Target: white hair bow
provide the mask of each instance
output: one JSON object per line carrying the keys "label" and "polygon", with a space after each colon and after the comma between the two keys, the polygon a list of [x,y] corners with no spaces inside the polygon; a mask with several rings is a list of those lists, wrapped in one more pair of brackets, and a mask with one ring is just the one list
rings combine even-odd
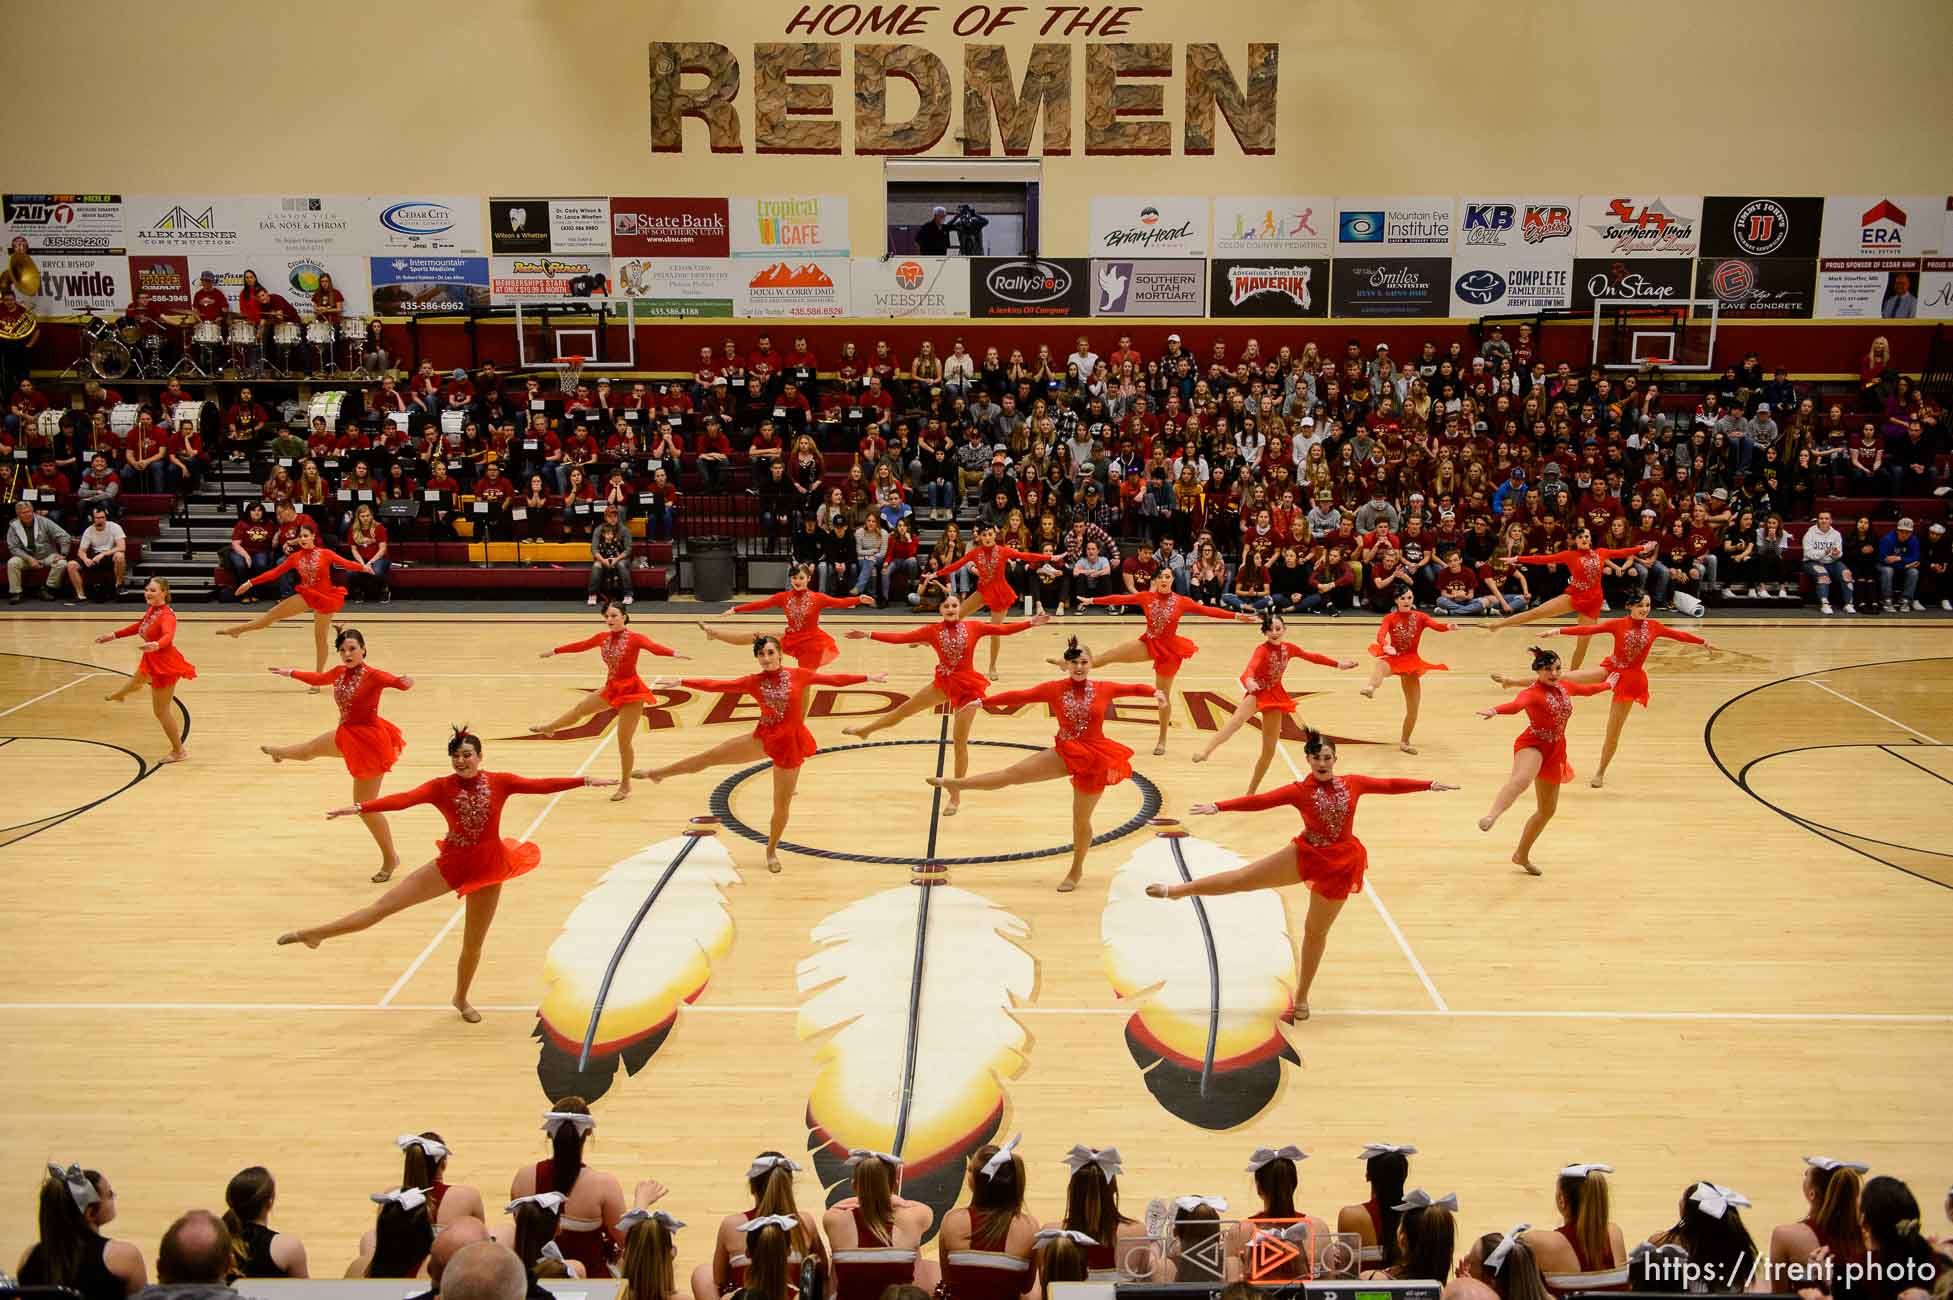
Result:
{"label": "white hair bow", "polygon": [[1575,1163],[1563,1167],[1560,1172],[1561,1177],[1586,1179],[1595,1173],[1614,1173],[1614,1167],[1604,1163]]}
{"label": "white hair bow", "polygon": [[581,1133],[586,1133],[595,1127],[595,1118],[589,1114],[551,1111],[544,1113],[542,1131],[547,1135],[553,1138],[563,1125],[571,1125]]}
{"label": "white hair bow", "polygon": [[762,1155],[754,1158],[745,1176],[749,1181],[776,1168],[783,1167],[792,1172],[800,1172],[802,1167],[790,1158],[780,1155]]}
{"label": "white hair bow", "polygon": [[1264,1166],[1278,1159],[1297,1161],[1309,1158],[1306,1152],[1294,1145],[1286,1145],[1277,1150],[1266,1147],[1257,1147],[1251,1156],[1247,1172],[1256,1173]]}
{"label": "white hair bow", "polygon": [[1225,1213],[1228,1208],[1228,1201],[1223,1197],[1215,1197],[1200,1195],[1184,1195],[1175,1199],[1174,1204],[1183,1214],[1204,1206],[1211,1208],[1218,1213]]}
{"label": "white hair bow", "polygon": [[1752,1203],[1746,1196],[1730,1188],[1707,1182],[1699,1182],[1691,1195],[1691,1199],[1713,1218],[1721,1219],[1731,1207],[1749,1207]]}
{"label": "white hair bow", "polygon": [[1116,1147],[1096,1149],[1076,1143],[1062,1160],[1074,1174],[1089,1166],[1096,1167],[1108,1183],[1123,1171],[1120,1153]]}
{"label": "white hair bow", "polygon": [[100,1194],[77,1163],[72,1163],[64,1168],[49,1162],[46,1167],[50,1176],[63,1181],[78,1210],[84,1210],[100,1201]]}
{"label": "white hair bow", "polygon": [[1366,1143],[1360,1153],[1358,1159],[1366,1161],[1379,1155],[1397,1154],[1406,1156],[1416,1154],[1418,1150],[1415,1146],[1386,1143]]}
{"label": "white hair bow", "polygon": [[1511,1254],[1513,1246],[1518,1244],[1520,1232],[1531,1232],[1533,1224],[1522,1223],[1515,1226],[1512,1231],[1499,1238],[1499,1244],[1491,1248],[1493,1252],[1485,1257],[1485,1267],[1494,1273],[1505,1267],[1505,1257]]}
{"label": "white hair bow", "polygon": [[1825,1156],[1805,1156],[1806,1165],[1829,1171],[1834,1171],[1841,1168],[1850,1169],[1862,1174],[1869,1172],[1869,1164]]}
{"label": "white hair bow", "polygon": [[382,1205],[389,1203],[397,1204],[402,1210],[411,1212],[427,1202],[429,1189],[401,1188],[388,1192],[371,1194],[369,1198],[372,1202]]}
{"label": "white hair bow", "polygon": [[1403,1213],[1413,1210],[1432,1208],[1441,1208],[1455,1213],[1458,1209],[1458,1202],[1455,1192],[1448,1194],[1443,1197],[1434,1199],[1422,1188],[1416,1188],[1406,1194],[1404,1201],[1392,1207],[1395,1212]]}
{"label": "white hair bow", "polygon": [[1291,1243],[1307,1243],[1314,1225],[1309,1220],[1303,1219],[1278,1228],[1273,1227],[1257,1229],[1253,1237],[1285,1241]]}
{"label": "white hair bow", "polygon": [[639,1208],[635,1208],[620,1216],[615,1226],[618,1231],[627,1232],[639,1223],[654,1220],[661,1222],[668,1232],[674,1232],[686,1226],[684,1222],[677,1219],[664,1210],[651,1211]]}
{"label": "white hair bow", "polygon": [[888,1153],[859,1148],[850,1149],[845,1163],[846,1167],[852,1168],[871,1160],[879,1161],[899,1171],[904,1165],[900,1157]]}
{"label": "white hair bow", "polygon": [[521,1205],[533,1203],[542,1209],[559,1214],[568,1197],[562,1192],[550,1191],[517,1198],[507,1203],[504,1210],[504,1214],[513,1215]]}
{"label": "white hair bow", "polygon": [[404,1151],[417,1147],[421,1149],[429,1158],[437,1161],[450,1155],[449,1147],[436,1140],[422,1135],[400,1135],[396,1140],[397,1147]]}
{"label": "white hair bow", "polygon": [[1070,1229],[1048,1227],[1040,1229],[1034,1236],[1034,1246],[1042,1246],[1061,1238],[1083,1247],[1093,1247],[1099,1244],[1095,1239],[1085,1233]]}
{"label": "white hair bow", "polygon": [[1014,1135],[995,1152],[984,1164],[981,1171],[986,1178],[995,1176],[1004,1166],[1012,1161],[1016,1149],[1021,1139],[1021,1133]]}
{"label": "white hair bow", "polygon": [[740,1226],[740,1230],[749,1234],[769,1226],[777,1227],[790,1233],[801,1225],[793,1215],[769,1215],[751,1219]]}
{"label": "white hair bow", "polygon": [[558,1263],[568,1263],[556,1241],[552,1240],[544,1244],[538,1255],[538,1260],[552,1260]]}

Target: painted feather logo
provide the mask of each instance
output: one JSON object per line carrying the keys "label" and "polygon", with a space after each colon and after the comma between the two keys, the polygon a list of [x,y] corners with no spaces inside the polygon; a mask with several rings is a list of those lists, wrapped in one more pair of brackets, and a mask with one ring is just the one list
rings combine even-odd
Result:
{"label": "painted feather logo", "polygon": [[1166,831],[1141,847],[1113,876],[1102,921],[1105,966],[1116,994],[1136,1004],[1125,1030],[1127,1045],[1151,1093],[1170,1114],[1210,1131],[1233,1128],[1254,1118],[1277,1098],[1285,1079],[1282,1063],[1300,1060],[1280,1030],[1280,1019],[1292,1006],[1293,951],[1281,897],[1273,889],[1169,902],[1145,896],[1147,884],[1191,880],[1242,866],[1245,860],[1216,844]]}
{"label": "painted feather logo", "polygon": [[567,918],[545,959],[545,990],[534,1035],[541,1041],[536,1075],[550,1101],[572,1094],[594,1101],[609,1091],[620,1063],[634,1076],[661,1048],[674,1026],[680,1004],[694,1001],[705,989],[714,964],[729,952],[735,934],[723,889],[741,881],[722,842],[708,834],[690,834],[661,841],[610,867]]}
{"label": "painted feather logo", "polygon": [[1030,932],[1022,920],[972,892],[944,884],[911,884],[882,891],[845,906],[819,922],[811,935],[817,950],[797,967],[796,982],[803,999],[796,1028],[801,1039],[813,1043],[818,1070],[807,1106],[808,1146],[830,1205],[851,1194],[845,1160],[850,1147],[888,1152],[904,1159],[903,1194],[930,1205],[938,1223],[959,1198],[969,1157],[1001,1129],[1006,1083],[1024,1069],[1030,1036],[1010,1012],[1035,996],[1036,962],[1019,943]]}

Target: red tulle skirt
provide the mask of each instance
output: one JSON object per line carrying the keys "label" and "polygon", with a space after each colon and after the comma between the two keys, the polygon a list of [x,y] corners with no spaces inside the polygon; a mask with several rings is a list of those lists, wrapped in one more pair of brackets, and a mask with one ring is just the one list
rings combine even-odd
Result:
{"label": "red tulle skirt", "polygon": [[839,657],[839,647],[833,638],[816,626],[794,633],[788,633],[781,640],[782,653],[792,657],[800,668],[816,670]]}
{"label": "red tulle skirt", "polygon": [[1420,676],[1431,671],[1449,671],[1447,665],[1425,661],[1414,652],[1389,656],[1373,643],[1367,649],[1372,656],[1382,659],[1394,675]]}
{"label": "red tulle skirt", "polygon": [[960,669],[952,673],[945,673],[939,666],[934,677],[934,685],[943,692],[952,711],[960,709],[981,700],[990,682],[985,675],[973,669]]}
{"label": "red tulle skirt", "polygon": [[628,703],[650,703],[656,699],[656,694],[636,673],[626,677],[607,680],[600,692],[607,705],[614,709]]}
{"label": "red tulle skirt", "polygon": [[1016,593],[1007,580],[1000,578],[978,589],[977,599],[991,611],[1000,614],[1009,614],[1014,608],[1017,601]]}
{"label": "red tulle skirt", "polygon": [[1611,657],[1603,660],[1602,666],[1612,671],[1610,682],[1614,697],[1630,699],[1644,707],[1648,707],[1650,696],[1649,679],[1644,669],[1620,667]]}
{"label": "red tulle skirt", "polygon": [[342,725],[335,730],[335,743],[350,775],[357,780],[379,777],[392,769],[406,745],[403,734],[395,724],[383,718],[377,718],[373,723]]}
{"label": "red tulle skirt", "polygon": [[1176,675],[1186,659],[1190,658],[1198,652],[1198,646],[1188,638],[1173,633],[1157,637],[1144,636],[1139,639],[1152,660],[1157,677],[1170,678]]}
{"label": "red tulle skirt", "polygon": [[1575,773],[1568,761],[1566,741],[1564,735],[1550,745],[1541,741],[1528,730],[1524,732],[1514,741],[1514,753],[1524,749],[1536,749],[1542,754],[1542,765],[1537,779],[1556,784],[1566,784],[1574,779]]}
{"label": "red tulle skirt", "polygon": [[1280,683],[1252,693],[1258,712],[1276,711],[1291,714],[1297,711],[1297,703]]}
{"label": "red tulle skirt", "polygon": [[312,611],[323,613],[337,613],[343,608],[347,594],[345,589],[334,586],[311,587],[299,586],[295,593]]}
{"label": "red tulle skirt", "polygon": [[1596,619],[1603,612],[1605,603],[1603,591],[1599,585],[1589,588],[1577,588],[1569,586],[1565,592],[1573,610],[1579,614]]}
{"label": "red tulle skirt", "polygon": [[1293,841],[1296,853],[1298,877],[1316,893],[1329,900],[1342,900],[1361,890],[1367,865],[1367,851],[1361,841],[1351,838],[1324,845],[1313,845],[1299,834]]}
{"label": "red tulle skirt", "polygon": [[463,897],[493,885],[497,885],[533,870],[541,863],[540,847],[530,842],[504,838],[499,840],[458,849],[450,848],[445,840],[438,842],[437,868],[445,881],[457,896]]}
{"label": "red tulle skirt", "polygon": [[818,751],[818,744],[810,731],[802,724],[781,723],[771,726],[763,725],[755,729],[754,736],[761,741],[769,760],[777,767],[783,769],[796,769]]}
{"label": "red tulle skirt", "polygon": [[1058,740],[1054,747],[1069,772],[1072,786],[1081,793],[1098,793],[1127,779],[1131,774],[1130,760],[1134,750],[1108,738],[1087,736],[1076,740]]}
{"label": "red tulle skirt", "polygon": [[181,680],[195,679],[197,675],[196,668],[171,644],[157,651],[143,653],[139,658],[138,675],[147,677],[152,688],[165,688]]}

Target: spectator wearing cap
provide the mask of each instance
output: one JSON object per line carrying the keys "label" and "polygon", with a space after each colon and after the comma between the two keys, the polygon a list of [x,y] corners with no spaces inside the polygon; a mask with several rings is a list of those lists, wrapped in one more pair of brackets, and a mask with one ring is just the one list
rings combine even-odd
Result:
{"label": "spectator wearing cap", "polygon": [[1781,436],[1779,425],[1772,415],[1773,405],[1768,401],[1762,401],[1757,406],[1754,416],[1744,422],[1744,433],[1759,455],[1777,445]]}
{"label": "spectator wearing cap", "polygon": [[1953,611],[1953,539],[1944,523],[1935,523],[1929,526],[1927,540],[1923,548],[1922,567],[1924,578],[1922,585],[1928,600],[1936,596],[1943,611]]}
{"label": "spectator wearing cap", "polygon": [[[1920,543],[1914,531],[1914,521],[1907,516],[1898,520],[1895,528],[1883,536],[1878,543],[1877,575],[1882,606],[1889,612],[1922,611],[1925,607],[1917,598],[1923,563]],[[1894,603],[1895,585],[1900,591],[1900,598]]]}
{"label": "spectator wearing cap", "polygon": [[447,410],[466,412],[473,407],[476,397],[476,390],[465,369],[457,367],[451,372],[443,390],[443,407]]}

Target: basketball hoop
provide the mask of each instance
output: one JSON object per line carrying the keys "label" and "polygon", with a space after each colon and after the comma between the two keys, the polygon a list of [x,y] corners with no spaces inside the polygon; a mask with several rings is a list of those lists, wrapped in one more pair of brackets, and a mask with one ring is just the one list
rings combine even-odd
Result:
{"label": "basketball hoop", "polygon": [[556,372],[556,379],[558,391],[564,394],[573,393],[578,383],[586,359],[581,354],[558,357],[552,364]]}

